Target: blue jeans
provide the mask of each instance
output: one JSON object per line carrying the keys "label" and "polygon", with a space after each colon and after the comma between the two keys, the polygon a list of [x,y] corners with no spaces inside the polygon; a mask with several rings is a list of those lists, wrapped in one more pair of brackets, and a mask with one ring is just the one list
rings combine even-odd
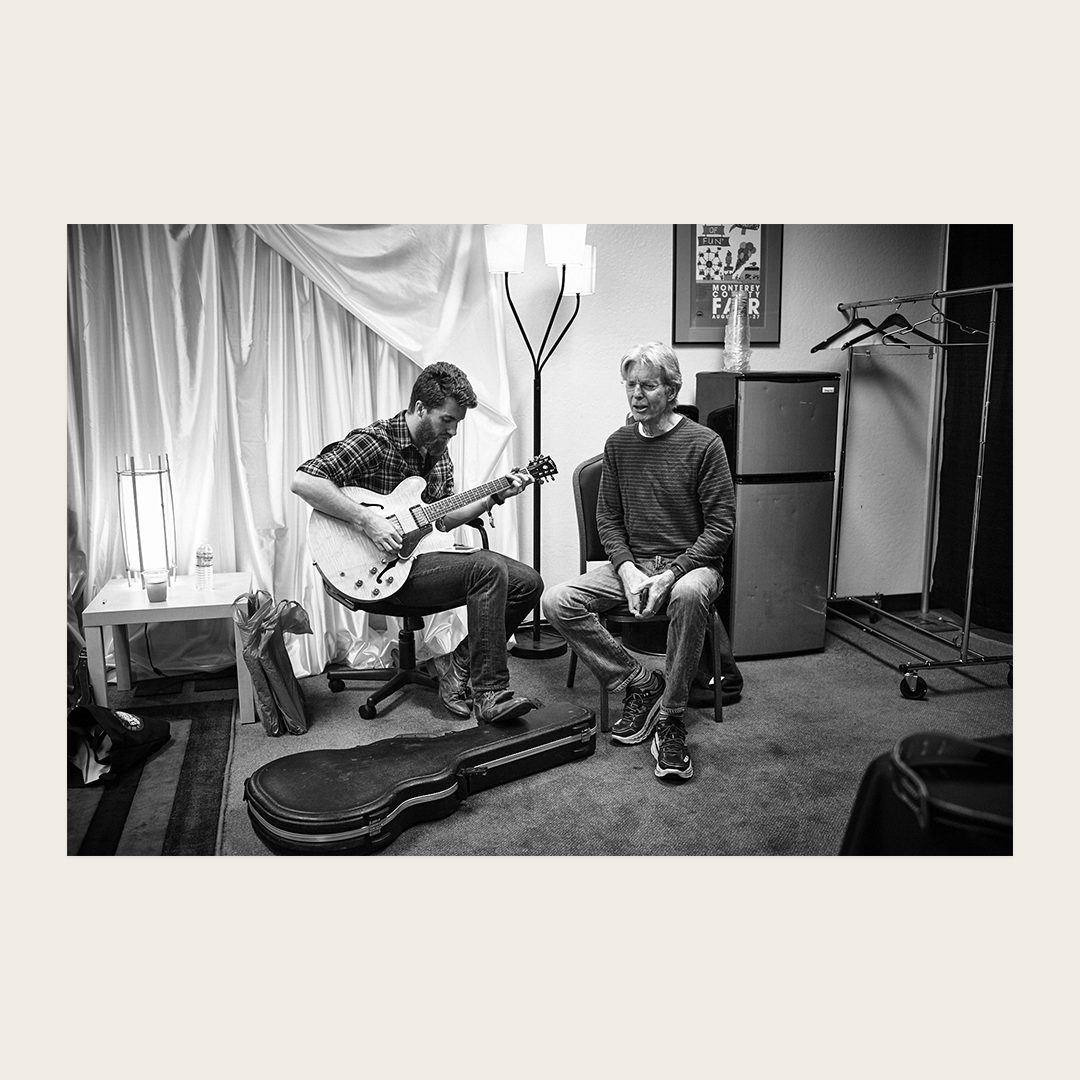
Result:
{"label": "blue jeans", "polygon": [[544,587],[541,576],[531,567],[489,549],[471,552],[431,552],[417,556],[408,578],[392,600],[406,615],[410,606],[442,605],[447,609],[464,605],[467,609],[469,633],[466,639],[470,657],[471,681],[474,693],[505,689],[509,683],[506,643],[528,613],[535,607]]}
{"label": "blue jeans", "polygon": [[[622,581],[610,563],[605,563],[576,578],[547,589],[542,598],[543,614],[610,693],[623,692],[639,664],[601,623],[597,613],[626,604]],[[661,704],[666,711],[682,712],[687,704],[690,686],[700,660],[711,607],[722,588],[721,575],[715,568],[694,568],[674,582],[663,613],[669,620],[665,667],[667,681]]]}

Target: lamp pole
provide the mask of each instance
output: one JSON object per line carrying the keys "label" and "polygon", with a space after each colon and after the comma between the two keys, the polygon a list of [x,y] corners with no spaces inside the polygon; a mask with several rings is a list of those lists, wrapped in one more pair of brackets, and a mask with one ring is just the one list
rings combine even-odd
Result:
{"label": "lamp pole", "polygon": [[[581,295],[592,295],[595,284],[595,249],[584,244],[587,225],[544,225],[545,260],[549,266],[560,267],[560,286],[539,351],[534,352],[510,293],[509,274],[524,272],[528,225],[485,225],[485,243],[489,272],[504,274],[506,298],[529,354],[534,370],[533,395],[533,444],[535,457],[542,454],[542,371],[580,311]],[[531,634],[517,637],[511,654],[523,658],[540,659],[563,655],[567,649],[565,641],[556,632],[541,630],[539,602],[533,612]],[[533,499],[533,567],[539,574],[541,566],[541,501],[540,484],[536,481]],[[573,313],[545,356],[545,351],[563,296],[570,292],[577,297]],[[568,269],[571,275],[568,289]]]}
{"label": "lamp pole", "polygon": [[[533,454],[538,457],[542,452],[542,370],[574,321],[580,309],[580,293],[576,293],[576,302],[574,311],[545,357],[543,353],[564,293],[567,267],[563,265],[559,290],[539,352],[534,352],[512,299],[509,286],[509,274],[504,273],[506,296],[530,356],[534,371],[533,394]],[[549,630],[541,629],[540,603],[533,610],[531,633],[525,638],[518,637],[510,651],[513,656],[529,659],[547,659],[565,654],[567,647],[561,636]],[[535,482],[533,498],[533,565],[538,574],[541,570],[541,485]]]}

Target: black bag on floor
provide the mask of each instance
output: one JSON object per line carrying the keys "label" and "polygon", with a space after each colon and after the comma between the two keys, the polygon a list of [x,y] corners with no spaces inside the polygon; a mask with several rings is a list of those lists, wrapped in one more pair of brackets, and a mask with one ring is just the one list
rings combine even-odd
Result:
{"label": "black bag on floor", "polygon": [[234,619],[240,630],[244,660],[253,681],[256,711],[268,735],[303,734],[308,730],[302,689],[294,673],[284,640],[284,633],[311,633],[309,617],[303,606],[294,601],[282,601],[275,605],[269,593],[263,590],[238,597],[233,609]]}
{"label": "black bag on floor", "polygon": [[245,781],[245,798],[254,832],[270,847],[286,853],[369,854],[385,846],[412,825],[450,815],[471,794],[592,754],[596,744],[596,721],[594,712],[577,706],[559,705],[539,708],[517,720],[431,735],[415,734],[397,736],[353,748],[314,750],[288,755],[258,768]]}
{"label": "black bag on floor", "polygon": [[841,848],[840,855],[1012,855],[1013,809],[1012,735],[971,740],[939,732],[921,732],[901,738],[889,753],[872,761],[859,787]]}
{"label": "black bag on floor", "polygon": [[145,718],[127,712],[83,704],[68,713],[68,745],[69,783],[84,787],[97,781],[108,782],[147,759],[171,739],[170,721],[157,717]]}

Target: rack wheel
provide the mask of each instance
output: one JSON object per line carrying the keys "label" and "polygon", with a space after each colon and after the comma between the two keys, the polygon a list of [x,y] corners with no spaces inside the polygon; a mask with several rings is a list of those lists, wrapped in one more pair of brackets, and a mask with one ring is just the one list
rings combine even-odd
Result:
{"label": "rack wheel", "polygon": [[360,705],[358,711],[360,716],[365,719],[374,719],[376,716],[376,707],[367,703]]}
{"label": "rack wheel", "polygon": [[910,700],[920,700],[925,697],[928,687],[924,679],[920,676],[910,673],[903,677],[900,683],[900,692],[903,697]]}
{"label": "rack wheel", "polygon": [[333,678],[328,681],[329,690],[333,693],[339,693],[345,690],[345,683],[342,679]]}
{"label": "rack wheel", "polygon": [[1012,687],[1013,685],[1013,668],[1011,664],[1008,669],[1007,680],[1009,686]]}

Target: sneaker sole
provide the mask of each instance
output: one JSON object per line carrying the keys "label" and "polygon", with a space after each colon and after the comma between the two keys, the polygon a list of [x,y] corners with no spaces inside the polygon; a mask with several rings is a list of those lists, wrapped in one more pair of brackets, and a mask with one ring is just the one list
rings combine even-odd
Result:
{"label": "sneaker sole", "polygon": [[688,779],[693,777],[693,769],[692,762],[688,763],[687,768],[683,770],[661,767],[658,758],[658,752],[654,742],[650,748],[656,764],[654,771],[654,775],[659,778],[670,776],[676,776],[683,779]]}
{"label": "sneaker sole", "polygon": [[639,732],[630,735],[622,736],[612,733],[611,738],[612,742],[627,745],[638,745],[653,735],[658,720],[661,702],[658,700],[649,714],[647,720]]}
{"label": "sneaker sole", "polygon": [[689,779],[693,777],[693,768],[692,763],[686,770],[664,769],[658,763],[654,770],[654,775],[659,778],[674,776],[684,779]]}

